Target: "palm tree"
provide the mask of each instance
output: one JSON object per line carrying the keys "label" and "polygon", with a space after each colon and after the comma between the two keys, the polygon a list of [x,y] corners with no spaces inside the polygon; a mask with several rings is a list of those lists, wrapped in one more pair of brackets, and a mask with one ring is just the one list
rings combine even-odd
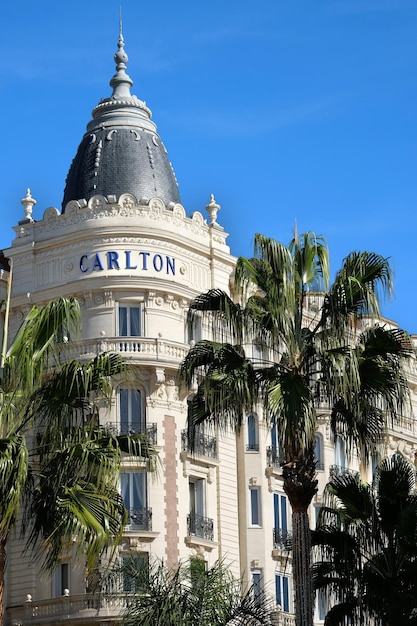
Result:
{"label": "palm tree", "polygon": [[204,560],[194,556],[188,564],[183,563],[169,570],[159,559],[149,562],[130,557],[118,568],[114,568],[105,581],[101,581],[101,589],[105,584],[110,589],[124,588],[129,600],[122,622],[123,626],[135,626],[139,623],[143,626],[220,626],[266,626],[270,623],[271,603],[263,591],[252,587],[242,595],[241,582],[233,576],[222,561],[218,561],[206,571]]}
{"label": "palm tree", "polygon": [[325,503],[320,512],[317,526],[312,535],[316,560],[314,567],[315,586],[327,599],[331,606],[325,621],[326,626],[342,626],[347,623],[361,625],[370,624],[372,619],[384,626],[410,626],[417,623],[417,493],[415,488],[416,468],[399,453],[388,459],[383,460],[376,470],[372,484],[362,483],[357,475],[347,474],[332,479],[326,488]]}
{"label": "palm tree", "polygon": [[26,548],[43,558],[44,568],[51,570],[68,547],[68,542],[71,537],[79,555],[92,569],[101,553],[116,546],[126,523],[127,514],[117,489],[121,459],[125,452],[142,457],[154,458],[154,450],[139,436],[115,436],[98,423],[98,410],[105,406],[111,395],[111,378],[123,371],[123,363],[115,354],[103,354],[87,362],[65,360],[66,347],[70,342],[70,336],[76,333],[80,316],[77,300],[62,298],[43,307],[32,307],[3,358],[0,385],[0,623],[4,613],[4,567],[7,541],[22,509],[22,533],[26,538]]}
{"label": "palm tree", "polygon": [[[388,260],[372,252],[354,252],[348,255],[329,290],[329,253],[324,239],[310,232],[300,236],[296,235],[288,246],[258,234],[255,238],[255,254],[253,259],[238,258],[235,275],[236,301],[220,290],[212,290],[192,300],[189,316],[210,314],[213,323],[214,340],[200,342],[191,348],[180,368],[179,380],[191,390],[197,382],[197,391],[190,405],[188,429],[190,442],[200,422],[239,430],[245,415],[261,402],[267,423],[277,427],[279,446],[283,452],[282,471],[284,488],[292,507],[293,543],[293,570],[297,626],[312,625],[313,597],[310,570],[310,538],[308,508],[317,489],[314,447],[318,412],[323,401],[332,405],[331,424],[334,435],[344,437],[350,447],[356,447],[363,458],[382,437],[387,419],[395,417],[407,395],[407,384],[401,368],[402,360],[411,353],[411,343],[406,333],[379,325],[379,296],[392,290],[391,272]],[[253,344],[265,346],[269,358],[252,359]],[[366,330],[361,334],[361,320],[366,315]]]}

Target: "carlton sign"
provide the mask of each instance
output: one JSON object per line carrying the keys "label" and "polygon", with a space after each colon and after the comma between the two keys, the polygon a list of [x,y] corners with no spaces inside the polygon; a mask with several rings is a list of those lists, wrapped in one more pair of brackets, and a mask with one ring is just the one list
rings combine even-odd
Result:
{"label": "carlton sign", "polygon": [[129,250],[119,251],[111,250],[106,252],[100,252],[82,255],[79,262],[80,271],[83,273],[94,272],[125,270],[147,271],[152,270],[159,273],[175,275],[176,271],[176,259],[170,256],[157,253],[156,254],[145,251],[133,251]]}

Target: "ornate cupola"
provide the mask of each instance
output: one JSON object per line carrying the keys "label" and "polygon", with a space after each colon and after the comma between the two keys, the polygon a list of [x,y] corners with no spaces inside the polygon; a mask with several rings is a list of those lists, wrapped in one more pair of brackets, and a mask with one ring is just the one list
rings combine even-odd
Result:
{"label": "ornate cupola", "polygon": [[115,55],[116,71],[110,82],[113,92],[109,98],[102,99],[92,112],[92,117],[68,173],[62,206],[63,213],[68,202],[75,200],[87,200],[96,195],[119,197],[123,192],[132,194],[138,199],[158,197],[162,199],[166,207],[170,208],[180,200],[177,182],[165,148],[157,132],[157,127],[151,118],[152,114],[145,102],[130,93],[133,82],[126,72],[127,55],[124,48],[124,38],[120,27],[118,50]]}

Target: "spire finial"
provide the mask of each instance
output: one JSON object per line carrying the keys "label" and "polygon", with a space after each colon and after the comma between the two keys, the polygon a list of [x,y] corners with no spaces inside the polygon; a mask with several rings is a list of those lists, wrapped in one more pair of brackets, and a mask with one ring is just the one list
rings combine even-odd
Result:
{"label": "spire finial", "polygon": [[116,99],[123,98],[131,98],[130,88],[133,84],[133,82],[127,74],[126,71],[126,64],[128,60],[128,56],[124,49],[124,40],[122,26],[122,8],[120,5],[119,28],[118,50],[114,56],[114,60],[116,64],[116,73],[110,81],[110,85],[113,89],[112,98]]}

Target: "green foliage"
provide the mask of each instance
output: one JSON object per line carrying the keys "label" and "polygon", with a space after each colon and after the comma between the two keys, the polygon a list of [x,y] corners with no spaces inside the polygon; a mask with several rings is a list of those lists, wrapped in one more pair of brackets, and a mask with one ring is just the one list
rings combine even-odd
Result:
{"label": "green foliage", "polygon": [[[191,400],[188,424],[188,439],[192,444],[195,431],[201,423],[239,431],[246,415],[262,406],[266,424],[276,427],[278,445],[283,454],[282,469],[284,487],[295,515],[304,516],[297,526],[307,525],[306,511],[317,489],[314,445],[320,408],[324,402],[332,408],[330,424],[334,436],[344,438],[350,451],[353,447],[365,462],[369,453],[383,438],[389,418],[395,421],[408,397],[408,389],[402,369],[404,361],[413,353],[410,337],[404,331],[389,329],[379,323],[380,297],[392,291],[391,271],[388,259],[372,252],[353,252],[345,258],[333,284],[329,288],[329,252],[323,237],[308,232],[301,235],[296,234],[288,246],[259,234],[255,235],[255,258],[238,258],[235,271],[236,301],[220,290],[211,290],[190,302],[190,315],[209,316],[215,341],[201,341],[191,348],[180,368],[179,379],[189,390],[197,384],[197,391]],[[302,543],[309,534],[308,526],[300,530],[300,546],[295,537],[293,549],[302,565],[294,574],[297,611],[308,604],[311,590],[309,552]],[[253,345],[262,346],[263,357],[252,358]],[[306,611],[305,624],[312,624],[312,601]],[[296,622],[300,624],[304,617],[298,614]]]}
{"label": "green foliage", "polygon": [[170,569],[158,560],[148,561],[133,557],[124,559],[119,568],[115,568],[101,585],[107,585],[110,594],[115,590],[128,587],[130,591],[128,605],[121,623],[125,626],[186,626],[225,626],[230,623],[236,626],[267,626],[270,622],[271,603],[263,591],[250,589],[242,595],[241,581],[234,578],[223,562],[217,562],[207,570],[204,561],[197,557],[192,558],[189,564],[181,564],[177,567]]}
{"label": "green foliage", "polygon": [[[333,434],[341,436],[365,458],[383,435],[387,416],[394,420],[408,396],[407,382],[402,372],[402,363],[412,352],[411,341],[405,331],[388,329],[378,323],[380,296],[392,290],[391,272],[388,260],[372,252],[354,252],[347,256],[329,289],[329,254],[324,238],[309,232],[294,237],[288,246],[258,234],[255,238],[255,258],[238,258],[235,276],[237,303],[218,288],[200,295],[191,303],[189,317],[210,315],[216,341],[202,340],[192,347],[180,368],[179,379],[188,389],[197,381],[198,388],[191,405],[189,428],[192,443],[192,432],[201,422],[239,430],[245,415],[262,402],[266,421],[277,426],[280,447],[284,452],[284,464],[311,463],[311,452],[317,427],[317,412],[322,401],[329,402],[333,408],[331,423]],[[252,358],[252,345],[262,345],[265,355],[261,360]],[[356,322],[362,316],[369,316],[364,328]],[[381,404],[388,408],[383,413]]]}
{"label": "green foliage", "polygon": [[110,400],[112,391],[111,378],[124,371],[123,361],[115,354],[102,354],[89,361],[66,360],[66,350],[79,325],[79,306],[77,300],[62,298],[43,307],[32,307],[8,349],[0,380],[0,539],[5,544],[22,505],[22,528],[27,548],[41,558],[46,569],[52,569],[70,546],[74,546],[80,557],[92,568],[101,554],[116,547],[126,521],[127,513],[117,489],[122,456],[126,453],[153,461],[156,453],[144,436],[117,436],[98,424],[99,407],[105,408]]}
{"label": "green foliage", "polygon": [[386,459],[378,466],[372,485],[362,483],[357,475],[348,474],[332,479],[327,488],[325,503],[320,512],[317,528],[313,533],[315,561],[313,572],[316,589],[328,599],[330,609],[325,620],[326,626],[343,626],[349,617],[351,625],[369,624],[371,619],[381,620],[384,626],[410,626],[417,623],[417,493],[415,489],[415,467],[397,453],[392,459]]}

